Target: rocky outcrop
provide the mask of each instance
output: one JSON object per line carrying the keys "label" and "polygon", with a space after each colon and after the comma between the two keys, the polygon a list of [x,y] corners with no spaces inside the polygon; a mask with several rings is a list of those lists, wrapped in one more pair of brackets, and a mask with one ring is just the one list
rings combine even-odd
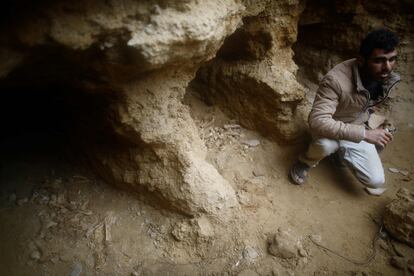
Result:
{"label": "rocky outcrop", "polygon": [[291,47],[296,40],[297,24],[302,7],[299,1],[272,1],[262,10],[256,10],[243,19],[243,27],[226,39],[216,58],[202,67],[199,71],[194,82],[196,88],[210,104],[217,104],[226,112],[239,121],[248,128],[257,130],[264,135],[281,142],[293,140],[298,137],[302,130],[296,116],[296,107],[304,96],[304,89],[296,80],[295,76],[297,68],[292,59],[293,53]]}
{"label": "rocky outcrop", "polygon": [[412,247],[414,247],[414,193],[406,189],[400,189],[397,193],[397,198],[389,204],[386,207],[383,217],[383,221],[385,229],[394,237],[402,242],[406,243]]}
{"label": "rocky outcrop", "polygon": [[[4,86],[8,87],[25,83],[35,82],[40,86],[48,86],[50,82],[59,81],[64,86],[69,84],[85,93],[108,99],[105,105],[90,105],[89,115],[86,111],[83,117],[91,117],[87,126],[78,126],[78,144],[83,145],[95,170],[110,182],[118,186],[145,194],[156,204],[189,215],[205,212],[219,215],[238,205],[234,191],[213,166],[205,161],[205,148],[187,107],[182,103],[188,84],[193,78],[201,63],[213,57],[226,37],[235,31],[241,20],[244,6],[236,1],[192,1],[182,0],[172,4],[165,1],[109,1],[41,2],[37,4],[17,2],[7,7],[11,13],[4,17],[1,54],[3,59],[0,70]],[[103,123],[98,131],[94,119],[98,110]]]}
{"label": "rocky outcrop", "polygon": [[[369,1],[342,4],[336,1],[319,10],[321,3],[315,0],[308,1],[303,17],[299,20],[306,3],[298,0],[260,1],[241,0],[215,1],[180,0],[122,1],[35,1],[20,0],[6,2],[0,12],[0,89],[10,92],[16,88],[28,94],[33,87],[52,90],[49,95],[55,95],[63,92],[49,88],[57,86],[65,88],[62,97],[73,114],[70,133],[87,154],[93,169],[110,182],[118,186],[144,195],[155,204],[192,216],[203,212],[220,216],[238,206],[233,188],[206,159],[206,148],[183,100],[190,83],[208,103],[217,105],[247,128],[256,130],[278,141],[291,141],[300,136],[304,129],[297,107],[304,97],[304,89],[296,80],[297,67],[293,59],[292,45],[296,42],[300,20],[300,34],[296,49],[297,60],[301,65],[324,70],[332,64],[335,57],[341,56],[354,46],[364,31],[376,24],[388,22],[403,32],[405,41],[413,35],[405,27],[410,18],[408,9],[390,19],[377,20],[387,4],[374,5]],[[318,48],[327,48],[334,54],[329,57],[318,52]],[[408,64],[412,59],[412,53],[405,51],[401,56]],[[405,66],[402,70],[405,75],[413,74]],[[403,9],[407,2],[394,3]],[[335,26],[330,20],[339,21]],[[312,39],[311,33],[319,39]],[[318,76],[323,74],[313,70]]]}
{"label": "rocky outcrop", "polygon": [[[4,87],[20,86],[24,83],[35,83],[39,87],[48,87],[52,82],[81,91],[93,99],[82,105],[83,113],[77,115],[78,124],[72,132],[77,139],[78,145],[83,147],[88,156],[93,169],[110,182],[120,187],[144,194],[155,204],[189,215],[204,213],[221,215],[238,206],[234,190],[212,165],[205,161],[206,150],[187,106],[182,103],[188,86],[203,63],[218,56],[199,71],[196,83],[209,87],[205,95],[230,112],[237,113],[242,124],[280,140],[293,139],[298,132],[293,119],[296,106],[303,96],[303,89],[295,80],[296,66],[292,60],[291,45],[295,42],[301,5],[298,1],[203,1],[183,0],[172,3],[163,0],[143,1],[73,1],[69,4],[63,1],[43,1],[36,3],[21,0],[11,3],[3,10],[0,58],[0,76]],[[65,94],[66,99],[74,100],[70,95]]]}

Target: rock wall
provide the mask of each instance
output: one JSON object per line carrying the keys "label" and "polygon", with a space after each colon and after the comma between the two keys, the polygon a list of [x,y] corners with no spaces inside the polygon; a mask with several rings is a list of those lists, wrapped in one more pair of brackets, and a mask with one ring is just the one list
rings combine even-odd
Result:
{"label": "rock wall", "polygon": [[292,61],[293,52],[291,46],[296,41],[297,31],[297,24],[303,5],[298,1],[272,1],[262,8],[253,10],[243,18],[243,26],[225,40],[224,44],[217,54],[216,58],[203,66],[199,71],[193,84],[208,103],[218,105],[231,116],[235,118],[243,125],[248,128],[257,130],[264,135],[280,142],[295,140],[301,133],[302,128],[296,115],[296,108],[298,104],[304,97],[304,89],[296,80],[297,65]]}
{"label": "rock wall", "polygon": [[[103,112],[106,138],[93,136],[101,133],[83,126],[78,129],[79,143],[87,152],[94,169],[111,182],[121,187],[147,194],[155,204],[189,215],[205,212],[212,214],[221,214],[238,205],[233,189],[205,159],[206,150],[187,107],[182,104],[186,88],[194,76],[201,63],[213,57],[226,37],[234,31],[240,23],[245,6],[236,1],[176,1],[172,4],[165,1],[86,1],[75,1],[70,3],[45,1],[35,4],[25,1],[17,1],[6,7],[2,25],[1,70],[2,84],[6,87],[16,85],[23,80],[45,86],[54,80],[73,85],[88,94],[108,93],[114,96]],[[91,106],[91,115],[97,106]]]}
{"label": "rock wall", "polygon": [[414,193],[406,189],[402,188],[397,193],[397,198],[387,205],[384,212],[383,219],[384,226],[389,233],[394,237],[402,242],[406,243],[412,247],[414,247],[413,230],[414,232]]}
{"label": "rock wall", "polygon": [[[87,152],[93,169],[110,182],[123,188],[143,194],[155,204],[192,216],[203,212],[220,216],[238,206],[234,190],[212,165],[205,161],[206,148],[183,100],[189,85],[197,89],[208,103],[217,105],[245,126],[278,141],[291,141],[300,136],[304,128],[296,111],[304,96],[304,89],[296,80],[297,67],[293,59],[292,45],[296,42],[299,21],[299,41],[296,45],[296,61],[303,66],[313,68],[310,72],[318,77],[339,58],[350,53],[363,33],[374,25],[391,22],[393,27],[402,33],[405,41],[411,41],[412,30],[406,26],[412,22],[412,6],[404,1],[374,5],[372,1],[331,2],[310,0],[306,3],[297,0],[261,1],[236,0],[218,1],[179,0],[123,1],[36,1],[19,0],[7,2],[1,12],[0,29],[0,88],[21,87],[29,91],[32,86],[47,87],[53,82],[83,92],[89,100],[84,103],[74,132],[78,145]],[[381,15],[392,3],[403,12],[382,20]],[[412,60],[412,51],[402,55],[408,65]],[[319,49],[327,49],[332,55],[323,54]],[[405,67],[403,73],[412,76],[412,72]]]}

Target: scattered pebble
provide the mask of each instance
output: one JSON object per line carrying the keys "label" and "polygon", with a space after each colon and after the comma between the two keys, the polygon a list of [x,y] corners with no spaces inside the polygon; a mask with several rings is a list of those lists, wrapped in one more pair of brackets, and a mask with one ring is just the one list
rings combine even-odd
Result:
{"label": "scattered pebble", "polygon": [[409,172],[407,171],[402,170],[398,172],[400,172],[400,174],[402,174],[404,176],[408,176],[409,174]]}
{"label": "scattered pebble", "polygon": [[253,263],[259,256],[259,254],[254,248],[250,246],[246,246],[243,251],[242,254],[243,258],[249,263]]}
{"label": "scattered pebble", "polygon": [[298,251],[299,255],[299,256],[303,257],[306,257],[307,255],[306,249],[305,251],[303,248]]}
{"label": "scattered pebble", "polygon": [[310,237],[313,241],[320,242],[318,243],[322,242],[322,238],[321,236],[316,234],[312,234],[311,236],[310,234]]}
{"label": "scattered pebble", "polygon": [[40,259],[41,255],[41,253],[37,250],[36,250],[32,252],[30,256],[32,258],[30,259],[36,260],[36,261]]}
{"label": "scattered pebble", "polygon": [[246,140],[242,142],[243,144],[248,146],[251,147],[255,147],[259,145],[260,145],[260,141],[256,139],[249,139],[251,140]]}
{"label": "scattered pebble", "polygon": [[236,129],[240,129],[241,127],[240,125],[236,124],[225,124],[224,123],[223,128],[227,130]]}
{"label": "scattered pebble", "polygon": [[386,251],[390,250],[389,249],[389,247],[387,243],[382,239],[381,238],[378,242],[380,248],[381,248]]}
{"label": "scattered pebble", "polygon": [[265,174],[264,170],[258,169],[256,169],[252,171],[252,174],[256,177],[265,176]]}
{"label": "scattered pebble", "polygon": [[395,168],[389,168],[388,170],[393,173],[399,173],[400,172],[399,169]]}
{"label": "scattered pebble", "polygon": [[54,264],[58,263],[59,259],[59,257],[57,256],[55,256],[51,258],[50,261],[51,262]]}
{"label": "scattered pebble", "polygon": [[298,251],[303,247],[299,243],[297,237],[288,230],[284,230],[279,228],[277,233],[269,240],[269,245],[268,249],[270,254],[277,257],[284,259],[289,259],[297,257]]}
{"label": "scattered pebble", "polygon": [[83,269],[82,265],[80,263],[76,263],[73,268],[71,274],[70,272],[70,276],[77,276],[81,275],[81,273]]}

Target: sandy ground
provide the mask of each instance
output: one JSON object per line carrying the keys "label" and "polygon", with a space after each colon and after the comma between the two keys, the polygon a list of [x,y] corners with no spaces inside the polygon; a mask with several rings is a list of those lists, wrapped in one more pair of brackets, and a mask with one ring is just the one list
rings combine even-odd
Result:
{"label": "sandy ground", "polygon": [[[395,100],[397,107],[393,113],[400,121],[395,139],[382,154],[388,189],[382,197],[369,196],[347,170],[336,167],[326,160],[312,171],[308,184],[301,186],[292,185],[287,178],[289,168],[306,145],[281,146],[262,137],[256,133],[234,125],[238,121],[231,120],[214,107],[205,106],[195,97],[190,97],[189,104],[209,152],[208,159],[231,184],[236,191],[242,208],[228,221],[219,221],[210,217],[188,218],[152,207],[136,195],[118,190],[87,173],[84,169],[69,164],[61,154],[47,143],[48,151],[22,148],[23,142],[13,141],[12,145],[2,148],[0,176],[1,189],[0,208],[0,275],[301,275],[408,275],[413,272],[398,269],[390,264],[391,257],[397,255],[396,250],[407,260],[414,259],[414,250],[385,236],[377,240],[375,257],[370,264],[356,265],[314,244],[309,237],[334,251],[358,262],[363,261],[372,254],[372,242],[379,230],[382,210],[394,197],[399,188],[414,190],[414,150],[413,93],[407,85]],[[291,258],[276,257],[268,253],[268,241],[279,231],[290,234],[289,242],[302,250]],[[408,176],[391,172],[389,167],[409,172]]]}

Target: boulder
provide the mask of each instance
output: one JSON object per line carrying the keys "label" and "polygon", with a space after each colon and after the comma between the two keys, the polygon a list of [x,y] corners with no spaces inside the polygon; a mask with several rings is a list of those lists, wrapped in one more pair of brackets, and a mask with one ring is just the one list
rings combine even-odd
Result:
{"label": "boulder", "polygon": [[384,212],[383,219],[384,226],[387,231],[394,237],[402,242],[414,247],[414,193],[406,189],[402,188],[397,193],[397,198],[387,205]]}

